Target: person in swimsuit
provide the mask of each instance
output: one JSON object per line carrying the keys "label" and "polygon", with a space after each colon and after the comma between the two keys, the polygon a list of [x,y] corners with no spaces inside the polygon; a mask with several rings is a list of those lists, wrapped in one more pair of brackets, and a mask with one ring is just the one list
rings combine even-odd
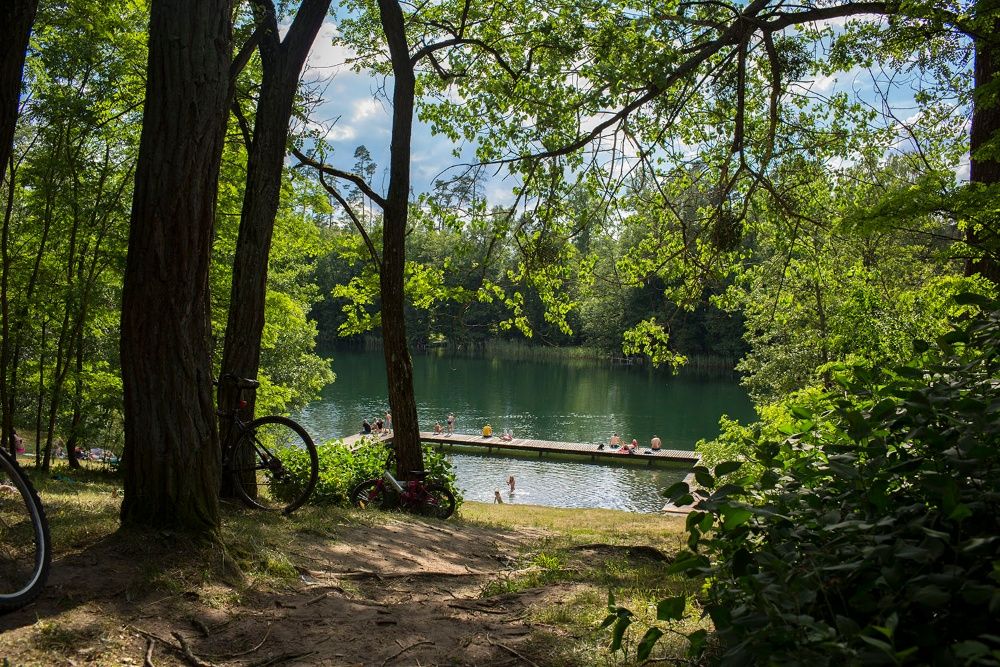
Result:
{"label": "person in swimsuit", "polygon": [[449,413],[447,417],[447,426],[449,435],[454,433],[455,416],[453,413]]}

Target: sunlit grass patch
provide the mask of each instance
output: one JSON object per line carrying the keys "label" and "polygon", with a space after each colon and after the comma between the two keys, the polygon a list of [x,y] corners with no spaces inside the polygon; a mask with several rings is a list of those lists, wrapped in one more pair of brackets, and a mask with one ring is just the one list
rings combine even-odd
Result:
{"label": "sunlit grass patch", "polygon": [[83,626],[77,626],[69,622],[60,620],[43,620],[35,624],[34,629],[33,642],[38,649],[66,653],[84,650],[98,642],[108,631],[109,625],[91,623]]}
{"label": "sunlit grass patch", "polygon": [[528,527],[548,529],[573,542],[601,541],[609,544],[638,543],[661,545],[678,549],[682,548],[686,537],[683,533],[684,519],[673,515],[644,513],[628,513],[614,510],[563,508],[513,504],[497,505],[468,501],[463,505],[460,515],[462,519],[470,523],[508,528]]}
{"label": "sunlit grass patch", "polygon": [[[651,656],[669,664],[685,660],[689,642],[681,635],[709,625],[700,618],[700,610],[693,606],[699,583],[667,572],[675,554],[683,548],[683,520],[672,516],[633,514],[610,511],[467,503],[461,515],[464,521],[513,529],[546,527],[551,533],[521,553],[512,568],[486,584],[480,594],[485,597],[514,594],[559,583],[565,585],[540,596],[530,607],[526,618],[544,630],[533,634],[530,643],[532,654],[553,665],[636,665],[636,647],[647,629],[655,625],[666,631]],[[620,652],[610,653],[611,631],[599,627],[608,613],[608,593],[612,592],[617,603],[635,613]],[[689,602],[684,619],[669,626],[656,621],[657,601],[685,594]]]}

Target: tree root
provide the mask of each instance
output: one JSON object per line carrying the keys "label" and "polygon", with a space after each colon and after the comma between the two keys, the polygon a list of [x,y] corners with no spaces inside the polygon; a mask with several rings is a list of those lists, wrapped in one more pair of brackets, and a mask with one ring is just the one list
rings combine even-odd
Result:
{"label": "tree root", "polygon": [[418,646],[423,645],[434,645],[434,642],[429,640],[424,640],[405,647],[400,650],[391,656],[382,661],[381,667],[385,667],[387,663],[393,660],[401,655],[407,651]]}

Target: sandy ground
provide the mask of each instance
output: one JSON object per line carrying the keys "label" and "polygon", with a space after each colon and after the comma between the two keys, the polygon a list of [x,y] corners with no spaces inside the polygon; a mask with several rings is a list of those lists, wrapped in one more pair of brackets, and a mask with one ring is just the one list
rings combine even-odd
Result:
{"label": "sandy ground", "polygon": [[142,554],[129,554],[109,539],[54,562],[47,591],[30,607],[0,618],[0,659],[11,665],[232,665],[262,667],[269,665],[358,665],[384,667],[399,665],[448,665],[507,666],[536,664],[530,654],[533,628],[524,615],[528,604],[542,596],[558,601],[561,587],[485,599],[479,597],[484,584],[508,572],[519,549],[543,536],[539,533],[410,520],[377,526],[344,526],[334,539],[300,534],[289,548],[301,576],[279,592],[214,584],[194,586],[163,580]]}

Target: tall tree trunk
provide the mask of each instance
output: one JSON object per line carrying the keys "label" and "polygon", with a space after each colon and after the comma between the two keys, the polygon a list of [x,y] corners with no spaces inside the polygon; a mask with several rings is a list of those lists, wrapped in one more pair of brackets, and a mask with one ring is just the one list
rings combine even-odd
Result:
{"label": "tall tree trunk", "polygon": [[[261,32],[259,47],[263,68],[252,141],[248,149],[247,175],[233,268],[232,287],[221,369],[245,378],[256,378],[259,370],[261,340],[264,324],[268,262],[275,219],[278,207],[290,117],[301,71],[306,57],[327,12],[331,0],[304,0],[284,40],[279,41],[278,26],[273,3],[268,0],[254,0],[255,15]],[[219,387],[219,410],[226,414],[232,413],[239,399],[239,392],[234,385],[226,384]],[[251,419],[254,412],[254,396],[248,396],[243,418]],[[223,422],[221,437],[225,441],[228,424]]]}
{"label": "tall tree trunk", "polygon": [[409,200],[411,144],[415,87],[415,78],[406,37],[403,15],[397,0],[378,0],[382,25],[388,43],[393,69],[393,116],[390,161],[390,181],[384,209],[382,269],[380,275],[383,351],[386,365],[389,402],[392,412],[398,476],[411,478],[411,472],[423,469],[419,435],[419,425],[414,394],[412,361],[409,353],[405,327],[404,303],[405,242]]}
{"label": "tall tree trunk", "polygon": [[[0,232],[0,446],[15,454],[16,450],[13,440],[13,411],[9,407],[8,397],[11,391],[8,381],[8,370],[11,366],[11,346],[10,305],[9,285],[11,265],[10,244],[16,178],[17,174],[13,160],[10,160],[6,204],[4,212],[3,226]],[[7,163],[1,166],[7,171]]]}
{"label": "tall tree trunk", "polygon": [[[82,420],[83,390],[83,349],[84,343],[83,328],[78,328],[75,355],[74,378],[74,391],[72,405],[72,414],[69,432],[65,444],[66,456],[71,468],[80,467],[78,461],[71,451],[77,446]],[[47,451],[47,455],[43,463],[43,470],[48,471],[50,458]]]}
{"label": "tall tree trunk", "polygon": [[[3,375],[3,381],[0,387],[2,430],[12,453],[14,452],[14,443],[10,436],[13,432],[13,421],[17,406],[18,372],[25,327],[31,324],[30,304],[34,302],[36,288],[40,279],[42,261],[46,254],[48,241],[52,226],[54,202],[52,194],[53,188],[46,188],[46,201],[42,218],[41,238],[36,249],[32,268],[26,288],[20,296],[20,302],[13,316],[10,312],[9,291],[4,302],[3,342],[0,354],[0,371]],[[5,217],[3,257],[5,276],[11,262],[9,255],[10,219]],[[47,182],[54,177],[55,162],[61,158],[63,147],[61,141],[56,146],[53,160],[44,177]],[[10,196],[13,197],[14,168],[11,164],[11,185]]]}
{"label": "tall tree trunk", "polygon": [[0,164],[5,170],[10,158],[20,99],[24,63],[31,32],[37,10],[38,0],[0,0],[0,82]]}
{"label": "tall tree trunk", "polygon": [[122,304],[121,351],[125,423],[123,525],[174,527],[214,538],[219,528],[218,496],[221,461],[212,399],[208,278],[211,240],[227,110],[231,45],[230,0],[153,0],[151,7],[146,101],[136,174]]}
{"label": "tall tree trunk", "polygon": [[41,325],[41,335],[39,345],[39,355],[38,362],[39,366],[35,420],[35,462],[37,467],[39,460],[39,445],[42,440],[42,413],[44,397],[45,375],[45,351],[47,343],[47,319],[43,318]]}
{"label": "tall tree trunk", "polygon": [[[974,184],[993,186],[1000,184],[1000,155],[977,156],[977,152],[1000,132],[1000,104],[995,93],[977,95],[974,99],[971,123],[970,150],[971,154],[970,181]],[[995,85],[995,79],[1000,68],[1000,0],[980,0],[976,7],[978,16],[983,20],[983,24],[993,28],[984,32],[984,36],[975,41],[974,89],[978,93],[984,93],[989,90],[987,86]],[[967,230],[967,240],[971,246],[983,249],[984,254],[981,258],[967,263],[966,268],[967,275],[978,273],[996,284],[1000,284],[1000,220],[990,220],[992,227],[979,230],[971,229]]]}

